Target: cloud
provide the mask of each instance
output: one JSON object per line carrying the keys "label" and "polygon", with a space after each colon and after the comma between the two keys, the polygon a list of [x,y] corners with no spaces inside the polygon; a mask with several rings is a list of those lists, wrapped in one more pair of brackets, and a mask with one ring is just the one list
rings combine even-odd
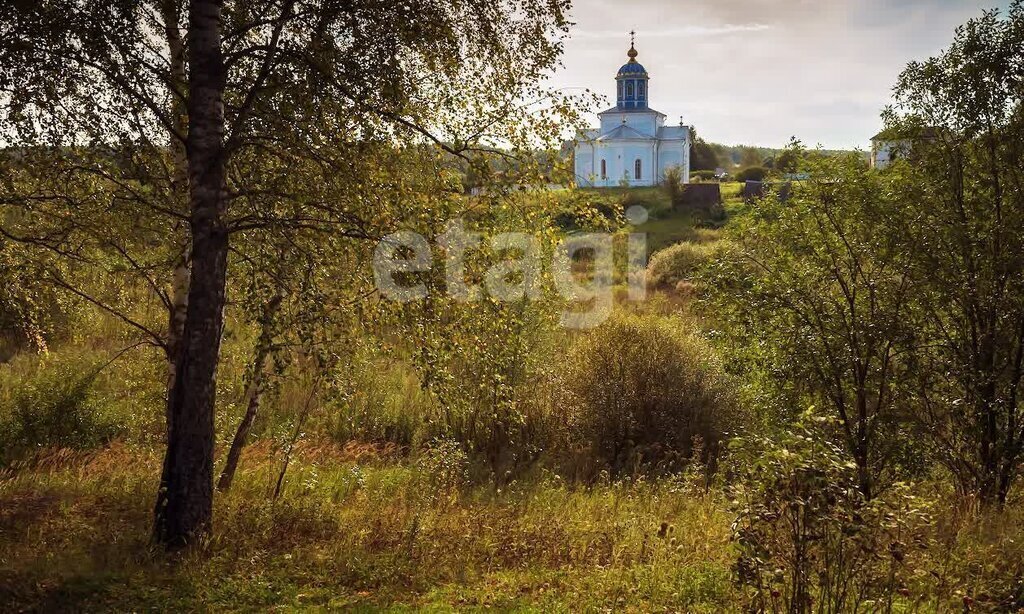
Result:
{"label": "cloud", "polygon": [[635,29],[639,59],[650,73],[651,106],[673,118],[681,115],[696,126],[703,137],[718,142],[783,146],[793,134],[807,143],[837,147],[865,146],[880,124],[879,112],[890,101],[892,85],[909,61],[934,55],[951,42],[954,28],[994,5],[1005,6],[1008,0],[674,0],[575,0],[571,17],[576,23],[565,46],[564,69],[553,78],[554,86],[590,88],[614,100],[616,70],[626,59],[630,29]]}
{"label": "cloud", "polygon": [[[813,19],[849,4],[848,0],[630,0],[578,0],[574,3],[573,15],[581,21],[596,21],[601,16],[612,14],[626,20],[617,23],[636,23],[639,31],[644,24],[677,21],[704,23],[746,24],[782,23]],[[860,2],[875,0],[856,0]]]}
{"label": "cloud", "polygon": [[[772,25],[760,23],[750,23],[748,24],[728,24],[703,26],[699,25],[691,25],[661,29],[645,29],[640,33],[645,38],[708,36],[714,36],[765,31],[772,29]],[[596,30],[576,29],[572,31],[572,38],[584,39],[591,38],[610,39],[621,38],[625,35],[621,30]]]}

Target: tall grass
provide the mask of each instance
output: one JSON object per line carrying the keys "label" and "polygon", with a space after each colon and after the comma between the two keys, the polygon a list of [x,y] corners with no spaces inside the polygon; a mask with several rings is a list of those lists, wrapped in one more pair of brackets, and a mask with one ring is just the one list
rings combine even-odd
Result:
{"label": "tall grass", "polygon": [[416,447],[439,433],[430,427],[440,414],[436,401],[428,391],[424,390],[421,381],[409,364],[402,360],[386,356],[365,347],[359,349],[343,376],[342,393],[337,403],[329,413],[329,433],[339,441],[359,440],[373,442],[390,442],[406,447]]}
{"label": "tall grass", "polygon": [[717,498],[695,496],[677,483],[612,482],[581,491],[552,476],[526,484],[516,483],[498,495],[491,488],[467,488],[458,480],[438,480],[437,467],[445,458],[414,464],[354,464],[339,458],[327,466],[299,454],[286,493],[275,504],[266,495],[276,466],[270,460],[250,464],[238,475],[238,487],[218,499],[214,533],[205,547],[170,565],[147,551],[149,508],[159,458],[145,450],[117,447],[98,454],[57,461],[0,481],[0,497],[6,504],[0,516],[0,558],[6,562],[0,597],[14,608],[118,609],[316,607],[454,607],[481,606],[569,611],[616,608],[627,602],[643,610],[673,607],[708,612],[732,609],[735,595],[729,579],[730,552],[725,515]]}

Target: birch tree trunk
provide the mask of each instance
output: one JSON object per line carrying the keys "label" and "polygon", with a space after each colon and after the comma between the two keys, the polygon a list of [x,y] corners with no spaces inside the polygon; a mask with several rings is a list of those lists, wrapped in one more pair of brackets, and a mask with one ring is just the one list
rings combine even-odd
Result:
{"label": "birch tree trunk", "polygon": [[266,366],[272,350],[275,318],[284,297],[279,293],[269,301],[260,320],[260,334],[251,367],[252,378],[248,385],[246,411],[237,429],[228,453],[227,459],[217,484],[218,491],[226,491],[230,488],[241,454],[259,410],[262,398],[266,388]]}
{"label": "birch tree trunk", "polygon": [[[173,210],[186,211],[189,191],[188,176],[188,160],[185,144],[180,138],[188,132],[187,110],[185,104],[187,85],[185,48],[179,27],[180,17],[178,0],[161,0],[160,9],[169,54],[170,100],[169,116],[173,125],[168,135],[172,166],[170,182],[172,205]],[[175,227],[175,238],[179,239],[179,254],[172,264],[170,302],[168,313],[168,330],[166,342],[166,355],[168,370],[166,385],[166,408],[167,430],[170,431],[171,410],[170,405],[176,373],[176,364],[185,322],[190,273],[189,268],[190,253],[187,229],[179,222]]]}
{"label": "birch tree trunk", "polygon": [[172,550],[193,544],[209,531],[212,517],[215,379],[223,321],[228,247],[228,235],[224,221],[226,202],[224,143],[225,126],[224,109],[225,70],[221,34],[223,0],[191,0],[189,6],[188,51],[190,78],[187,107],[189,124],[186,148],[188,157],[192,262],[186,315],[170,402],[170,428],[160,488],[155,509],[154,539]]}

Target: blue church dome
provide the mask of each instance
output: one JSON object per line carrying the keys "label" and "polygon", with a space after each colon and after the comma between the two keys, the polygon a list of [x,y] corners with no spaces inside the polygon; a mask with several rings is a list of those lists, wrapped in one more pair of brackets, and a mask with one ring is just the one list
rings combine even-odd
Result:
{"label": "blue church dome", "polygon": [[647,72],[645,68],[640,63],[633,61],[625,64],[619,69],[618,74],[622,75],[629,74],[643,74]]}
{"label": "blue church dome", "polygon": [[646,70],[636,59],[638,53],[631,41],[631,46],[627,54],[629,58],[628,62],[620,67],[616,76],[617,86],[617,108],[624,110],[631,110],[646,109],[648,96],[647,87],[649,76]]}
{"label": "blue church dome", "polygon": [[618,76],[627,75],[639,75],[647,73],[646,69],[639,63],[636,60],[638,53],[633,44],[632,44],[627,54],[630,59],[627,63],[621,66],[618,72]]}

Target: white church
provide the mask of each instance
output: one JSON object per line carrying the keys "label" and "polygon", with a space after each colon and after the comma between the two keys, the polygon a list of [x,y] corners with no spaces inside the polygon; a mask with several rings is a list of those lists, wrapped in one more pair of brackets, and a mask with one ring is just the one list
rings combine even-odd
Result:
{"label": "white church", "polygon": [[617,90],[617,106],[599,113],[600,128],[582,131],[577,135],[575,151],[575,171],[577,186],[586,187],[651,186],[660,183],[667,168],[675,166],[681,167],[683,183],[689,183],[691,131],[687,125],[665,126],[666,115],[648,107],[649,91],[649,76],[646,70],[636,59],[638,53],[632,41],[627,61],[616,74]]}

